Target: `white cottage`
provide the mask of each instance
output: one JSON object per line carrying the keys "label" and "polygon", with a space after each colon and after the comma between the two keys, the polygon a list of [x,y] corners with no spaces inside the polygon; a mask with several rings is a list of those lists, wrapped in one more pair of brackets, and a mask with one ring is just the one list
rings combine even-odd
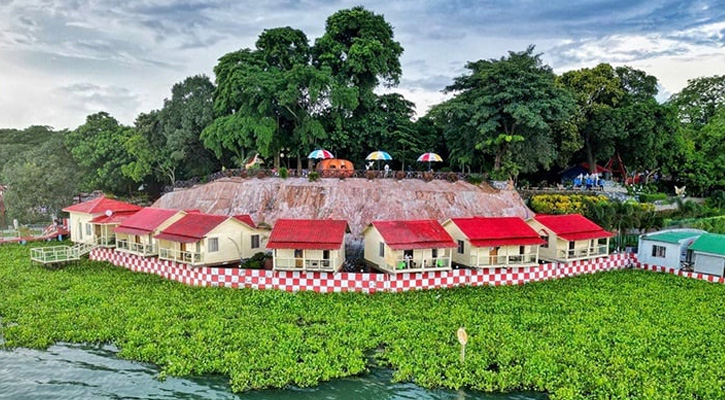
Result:
{"label": "white cottage", "polygon": [[708,274],[718,276],[725,276],[725,235],[717,234],[704,233],[690,246],[690,250],[693,254],[694,271],[700,273]]}
{"label": "white cottage", "polygon": [[686,265],[690,265],[692,260],[688,252],[688,247],[705,231],[694,229],[672,229],[646,234],[640,236],[639,240],[637,257],[638,261],[644,264],[661,266],[679,269]]}

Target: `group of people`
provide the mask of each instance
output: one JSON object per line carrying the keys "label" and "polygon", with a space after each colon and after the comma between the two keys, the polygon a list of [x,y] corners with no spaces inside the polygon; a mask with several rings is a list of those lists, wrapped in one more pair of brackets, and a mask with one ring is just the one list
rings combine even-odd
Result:
{"label": "group of people", "polygon": [[575,188],[585,188],[589,190],[596,188],[603,190],[604,183],[604,179],[600,178],[599,173],[586,174],[586,175],[580,174],[574,179],[573,184]]}

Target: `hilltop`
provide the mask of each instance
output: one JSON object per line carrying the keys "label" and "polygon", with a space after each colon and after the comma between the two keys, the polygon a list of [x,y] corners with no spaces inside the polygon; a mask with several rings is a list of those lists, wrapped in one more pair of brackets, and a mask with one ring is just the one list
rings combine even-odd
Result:
{"label": "hilltop", "polygon": [[325,179],[310,183],[306,178],[267,178],[263,179],[230,177],[165,194],[152,206],[173,209],[197,209],[203,212],[231,215],[240,214],[250,214],[255,222],[273,225],[278,218],[327,218],[348,220],[353,236],[359,236],[366,225],[375,220],[398,219],[433,219],[442,220],[452,217],[480,215],[485,216],[519,216],[525,218],[533,215],[517,192],[512,189],[497,190],[487,184],[473,185],[463,181],[453,183],[443,180],[426,181],[415,179],[396,180],[392,179]]}

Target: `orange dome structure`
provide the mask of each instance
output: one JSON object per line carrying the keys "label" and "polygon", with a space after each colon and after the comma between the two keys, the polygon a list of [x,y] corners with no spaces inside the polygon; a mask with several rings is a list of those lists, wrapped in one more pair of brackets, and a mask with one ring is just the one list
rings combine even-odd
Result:
{"label": "orange dome structure", "polygon": [[341,176],[350,177],[354,174],[354,167],[353,163],[347,160],[341,159],[326,159],[319,161],[316,168],[322,177],[337,177]]}

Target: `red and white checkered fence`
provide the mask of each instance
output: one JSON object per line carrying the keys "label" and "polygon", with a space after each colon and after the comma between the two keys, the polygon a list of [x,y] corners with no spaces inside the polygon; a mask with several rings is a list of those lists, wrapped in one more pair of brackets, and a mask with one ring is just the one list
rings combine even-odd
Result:
{"label": "red and white checkered fence", "polygon": [[549,263],[528,267],[519,267],[484,269],[456,269],[449,271],[437,271],[413,273],[390,274],[346,273],[275,271],[236,268],[196,267],[152,257],[143,257],[108,249],[99,248],[92,251],[90,255],[91,260],[106,261],[133,271],[152,274],[193,286],[215,286],[219,287],[286,290],[291,292],[312,291],[323,293],[352,291],[366,293],[437,289],[464,286],[485,286],[516,285],[625,268],[631,265],[646,270],[671,273],[682,276],[714,282],[725,283],[725,278],[716,277],[655,266],[640,265],[632,254],[616,254],[605,257],[568,263]]}
{"label": "red and white checkered fence", "polygon": [[632,254],[632,261],[637,268],[644,270],[656,272],[667,273],[694,279],[702,280],[715,283],[725,284],[725,277],[722,277],[694,272],[684,271],[680,269],[656,265],[640,263],[637,261],[636,254]]}

